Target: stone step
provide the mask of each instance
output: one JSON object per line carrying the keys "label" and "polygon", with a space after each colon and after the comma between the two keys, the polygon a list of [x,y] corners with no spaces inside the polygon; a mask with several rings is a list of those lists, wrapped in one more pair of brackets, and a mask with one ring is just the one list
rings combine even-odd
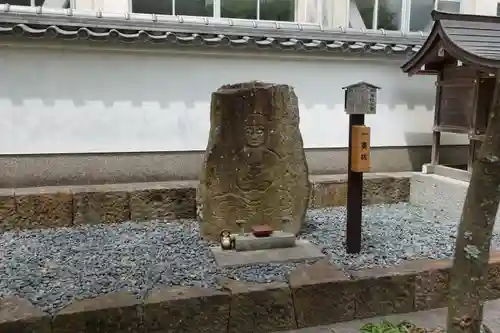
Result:
{"label": "stone step", "polygon": [[[446,323],[447,309],[443,308],[402,314],[376,317],[367,319],[357,320],[325,326],[312,327],[284,332],[287,333],[359,333],[359,329],[365,324],[370,323],[376,324],[383,320],[387,320],[394,323],[398,323],[402,321],[408,321],[419,327],[430,329],[439,328],[445,329]],[[484,308],[484,319],[483,323],[490,329],[492,333],[500,333],[500,300],[487,301]]]}

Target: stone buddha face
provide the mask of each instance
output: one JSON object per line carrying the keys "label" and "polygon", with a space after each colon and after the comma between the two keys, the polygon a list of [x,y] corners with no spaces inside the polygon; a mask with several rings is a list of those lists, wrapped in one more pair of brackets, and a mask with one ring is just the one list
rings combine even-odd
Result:
{"label": "stone buddha face", "polygon": [[247,146],[252,147],[258,147],[264,144],[266,140],[266,120],[264,116],[258,114],[254,114],[247,117],[244,127],[244,132],[245,142]]}

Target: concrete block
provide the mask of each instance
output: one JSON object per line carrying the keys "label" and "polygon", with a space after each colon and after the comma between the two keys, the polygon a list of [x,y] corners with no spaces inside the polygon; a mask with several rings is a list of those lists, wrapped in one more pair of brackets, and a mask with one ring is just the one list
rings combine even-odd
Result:
{"label": "concrete block", "polygon": [[238,281],[226,278],[218,278],[217,281],[224,289],[230,291],[231,295],[230,314],[227,333],[267,333],[277,331],[282,331],[297,328],[296,324],[294,306],[291,293],[287,284],[282,282],[260,283],[255,283],[242,281]]}
{"label": "concrete block", "polygon": [[195,287],[179,286],[170,287],[168,286],[160,286],[149,292],[144,301],[143,308],[143,329],[138,332],[151,332],[159,333],[163,332],[204,333],[227,332],[230,310],[231,297],[229,293],[216,290]]}
{"label": "concrete block", "polygon": [[0,298],[0,333],[51,333],[51,317],[32,305],[28,300],[19,298],[14,296],[7,296],[9,297]]}
{"label": "concrete block", "polygon": [[250,251],[271,249],[278,248],[289,248],[295,246],[296,238],[294,234],[281,231],[275,231],[268,237],[256,237],[252,234],[239,235],[235,235],[235,251]]}
{"label": "concrete block", "polygon": [[439,176],[455,179],[460,181],[469,182],[470,180],[471,173],[466,170],[463,170],[451,167],[441,165],[438,165],[434,166],[434,171],[433,173]]}
{"label": "concrete block", "polygon": [[422,167],[422,173],[427,174],[433,174],[434,172],[434,166],[431,164],[424,164]]}
{"label": "concrete block", "polygon": [[[463,207],[469,184],[468,182],[459,180],[453,178],[441,176],[434,174],[417,174],[411,177],[410,203],[429,209],[437,210],[445,214],[450,219],[455,219],[459,223]],[[500,230],[500,223],[496,223],[494,228]],[[497,213],[496,221],[499,221],[500,214]]]}
{"label": "concrete block", "polygon": [[69,305],[58,312],[53,321],[52,326],[53,332],[62,333],[82,333],[89,332],[126,333],[137,332],[141,327],[141,321],[140,302],[133,294],[126,292],[116,292],[118,293],[103,294],[93,298],[76,300]]}
{"label": "concrete block", "polygon": [[333,265],[326,260],[322,260],[312,265],[303,265],[292,271],[289,277],[289,284],[293,295],[297,324],[299,328],[321,325],[325,325],[354,319],[355,311],[356,286],[350,281],[350,277],[339,268]]}

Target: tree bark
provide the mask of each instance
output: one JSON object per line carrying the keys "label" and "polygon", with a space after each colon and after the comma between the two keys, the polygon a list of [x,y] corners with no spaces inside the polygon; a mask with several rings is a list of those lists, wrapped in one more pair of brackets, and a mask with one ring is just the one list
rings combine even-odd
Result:
{"label": "tree bark", "polygon": [[487,278],[491,239],[500,197],[500,73],[496,73],[496,81],[489,120],[484,140],[477,159],[474,163],[471,177],[463,209],[456,241],[455,255],[450,277],[449,297],[447,327],[447,333],[479,333],[481,329],[483,313],[483,303],[481,296]]}

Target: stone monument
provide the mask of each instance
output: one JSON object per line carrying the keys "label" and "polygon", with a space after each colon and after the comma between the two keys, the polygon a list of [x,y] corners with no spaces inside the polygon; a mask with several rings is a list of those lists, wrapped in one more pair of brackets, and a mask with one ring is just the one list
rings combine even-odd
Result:
{"label": "stone monument", "polygon": [[233,232],[241,231],[235,221],[244,220],[247,232],[255,225],[267,224],[276,230],[280,229],[283,218],[290,221],[287,232],[297,234],[303,222],[308,203],[310,188],[308,172],[299,125],[298,99],[293,89],[287,85],[258,82],[224,85],[212,94],[211,113],[211,128],[200,179],[197,202],[202,236],[207,239],[217,239],[223,229]]}

